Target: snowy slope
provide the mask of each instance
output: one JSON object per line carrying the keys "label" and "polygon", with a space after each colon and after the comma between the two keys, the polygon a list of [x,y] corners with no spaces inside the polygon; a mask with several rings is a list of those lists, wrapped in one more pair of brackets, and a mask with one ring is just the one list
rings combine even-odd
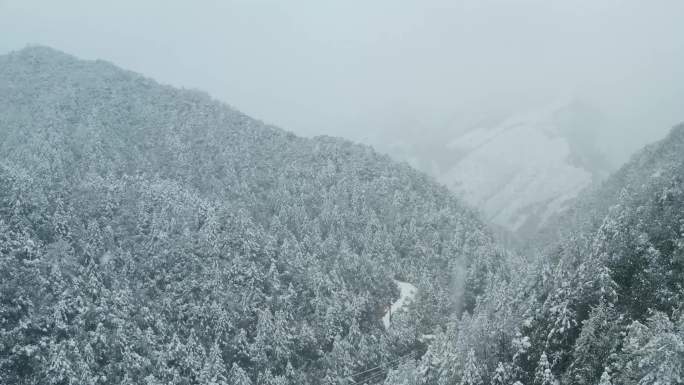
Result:
{"label": "snowy slope", "polygon": [[589,103],[569,98],[527,112],[510,114],[494,112],[471,118],[463,118],[452,124],[430,128],[429,124],[411,129],[399,129],[378,133],[376,137],[364,139],[383,151],[426,172],[457,193],[472,206],[482,211],[488,220],[523,237],[534,234],[553,215],[562,211],[569,201],[590,184],[606,177],[612,170],[599,148],[605,147],[605,128],[610,126],[610,120]]}
{"label": "snowy slope", "polygon": [[537,112],[514,116],[493,127],[477,127],[454,139],[447,147],[457,156],[461,158],[454,166],[437,177],[455,191],[460,192],[467,201],[479,208],[495,223],[516,232],[530,220],[541,224],[552,214],[560,210],[568,200],[574,197],[594,179],[596,171],[573,160],[576,156],[572,144],[559,125],[556,116],[557,108],[550,108]]}
{"label": "snowy slope", "polygon": [[389,329],[390,325],[391,325],[390,314],[394,314],[398,311],[405,306],[409,305],[413,300],[417,292],[417,288],[413,285],[409,283],[396,280],[394,280],[400,291],[400,296],[398,300],[394,302],[391,306],[391,310],[384,315],[382,319],[385,329]]}
{"label": "snowy slope", "polygon": [[602,114],[587,103],[571,99],[557,102],[533,111],[501,117],[494,116],[484,119],[484,123],[468,129],[453,127],[453,133],[443,130],[418,136],[398,136],[379,146],[395,156],[431,174],[448,187],[459,194],[471,205],[481,210],[490,221],[520,235],[533,234],[554,214],[560,212],[573,197],[590,184],[607,176],[611,170],[600,151],[597,138],[607,121]]}

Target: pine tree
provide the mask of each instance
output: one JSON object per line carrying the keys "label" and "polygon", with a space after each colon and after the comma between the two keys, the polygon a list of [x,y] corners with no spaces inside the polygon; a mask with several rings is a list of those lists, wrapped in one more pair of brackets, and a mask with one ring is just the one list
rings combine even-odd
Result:
{"label": "pine tree", "polygon": [[537,385],[556,385],[556,380],[551,370],[551,368],[547,358],[546,352],[543,352],[539,360],[535,373],[534,384]]}
{"label": "pine tree", "polygon": [[[646,326],[636,321],[630,325],[621,354],[619,377],[621,383],[658,384],[679,384],[684,378],[684,331],[678,329],[678,325],[673,323],[667,315],[655,311],[648,321]],[[679,324],[683,324],[680,319]]]}
{"label": "pine tree", "polygon": [[509,375],[507,370],[503,363],[499,362],[492,376],[491,385],[509,385]]}
{"label": "pine tree", "polygon": [[200,373],[199,377],[199,381],[201,384],[212,385],[228,385],[224,362],[221,356],[221,352],[217,341],[215,341]]}
{"label": "pine tree", "polygon": [[467,356],[463,373],[460,384],[463,385],[483,385],[483,381],[475,354],[474,350],[470,349]]}
{"label": "pine tree", "polygon": [[67,384],[77,384],[79,380],[76,373],[72,367],[72,361],[68,355],[68,351],[76,347],[74,341],[65,341],[50,348],[50,353],[46,376],[47,383],[56,385]]}
{"label": "pine tree", "polygon": [[191,329],[190,334],[185,344],[185,354],[183,357],[183,374],[192,378],[198,378],[204,362],[206,354],[205,350],[197,339],[194,329]]}
{"label": "pine tree", "polygon": [[526,372],[524,368],[531,366],[528,359],[531,343],[528,336],[523,336],[521,332],[516,328],[512,342],[513,355],[511,369],[509,373],[512,379],[521,379],[526,378]]}
{"label": "pine tree", "polygon": [[607,367],[603,372],[600,378],[598,385],[612,385],[611,379],[611,375],[610,377]]}
{"label": "pine tree", "polygon": [[583,322],[583,326],[579,337],[575,343],[573,355],[574,359],[568,371],[571,382],[580,385],[588,385],[595,384],[599,379],[603,369],[606,364],[605,359],[615,350],[619,340],[619,336],[616,324],[616,316],[615,311],[612,306],[602,300],[592,311],[588,319]]}
{"label": "pine tree", "polygon": [[228,385],[252,385],[252,382],[247,374],[237,363],[233,363],[233,364],[229,373],[228,380]]}

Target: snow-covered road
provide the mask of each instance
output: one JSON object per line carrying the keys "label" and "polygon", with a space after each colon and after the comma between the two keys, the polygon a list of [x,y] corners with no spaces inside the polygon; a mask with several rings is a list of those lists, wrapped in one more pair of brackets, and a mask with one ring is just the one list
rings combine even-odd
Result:
{"label": "snow-covered road", "polygon": [[386,312],[382,319],[385,329],[389,329],[391,322],[390,315],[395,313],[402,308],[406,306],[412,302],[417,292],[417,288],[413,285],[409,283],[396,280],[394,280],[395,284],[397,285],[400,290],[400,296],[398,300],[394,302],[391,306],[391,311]]}

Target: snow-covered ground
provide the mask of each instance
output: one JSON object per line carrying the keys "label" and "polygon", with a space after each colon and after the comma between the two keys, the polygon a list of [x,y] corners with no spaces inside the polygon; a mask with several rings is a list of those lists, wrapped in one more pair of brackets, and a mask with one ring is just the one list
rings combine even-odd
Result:
{"label": "snow-covered ground", "polygon": [[412,302],[417,292],[417,288],[413,285],[409,283],[396,280],[394,280],[395,284],[397,285],[400,290],[400,296],[398,300],[394,302],[391,306],[391,311],[386,312],[382,319],[385,329],[389,329],[390,325],[391,325],[390,314],[395,314],[399,310]]}

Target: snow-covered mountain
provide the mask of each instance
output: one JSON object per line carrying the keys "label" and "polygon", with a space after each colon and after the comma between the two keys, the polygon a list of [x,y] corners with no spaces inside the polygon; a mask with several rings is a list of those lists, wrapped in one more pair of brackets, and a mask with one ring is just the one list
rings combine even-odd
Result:
{"label": "snow-covered mountain", "polygon": [[447,186],[460,194],[473,206],[479,208],[490,221],[513,232],[522,233],[536,230],[551,215],[561,210],[568,201],[593,182],[606,176],[610,168],[596,145],[598,132],[605,122],[600,113],[589,105],[578,100],[553,104],[537,110],[510,116],[481,124],[453,133],[446,139],[413,149],[396,146],[389,151],[430,173]]}
{"label": "snow-covered mountain", "polygon": [[582,126],[593,120],[589,108],[578,103],[566,105],[555,105],[539,111],[512,116],[493,126],[480,126],[463,133],[446,145],[458,162],[453,166],[436,176],[453,190],[460,192],[467,201],[481,209],[492,222],[516,232],[528,227],[535,227],[543,224],[550,215],[562,209],[565,203],[594,181],[607,173],[607,167],[591,143],[591,129],[597,128]]}
{"label": "snow-covered mountain", "polygon": [[[173,88],[102,61],[83,61],[46,47],[32,47],[0,57],[0,384],[89,383],[192,383],[314,385],[383,382],[389,363],[407,362],[425,351],[418,337],[443,328],[460,307],[471,313],[488,282],[478,279],[506,262],[484,222],[449,191],[425,175],[361,145],[332,137],[303,138],[252,118],[200,92]],[[381,309],[394,302],[390,329],[383,329]],[[414,294],[421,296],[411,306],[405,307]],[[406,279],[394,287],[392,277]]]}

